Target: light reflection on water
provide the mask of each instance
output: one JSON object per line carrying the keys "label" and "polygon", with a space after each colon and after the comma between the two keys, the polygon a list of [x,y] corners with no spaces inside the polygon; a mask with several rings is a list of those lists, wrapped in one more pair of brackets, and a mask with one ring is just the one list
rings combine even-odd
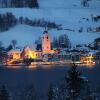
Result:
{"label": "light reflection on water", "polygon": [[81,66],[79,65],[77,66],[81,67],[92,68],[94,68],[96,66],[92,64],[82,64]]}
{"label": "light reflection on water", "polygon": [[[54,68],[63,68],[70,67],[71,65],[72,64],[67,65],[69,64],[65,65],[37,65],[23,66],[6,66],[7,69],[23,69],[36,70],[39,68],[41,68],[47,70]],[[83,67],[90,68],[94,68],[95,66],[96,65],[90,64],[80,64],[82,65],[78,64],[76,65],[79,67]],[[59,66],[60,67],[58,67],[58,66]]]}

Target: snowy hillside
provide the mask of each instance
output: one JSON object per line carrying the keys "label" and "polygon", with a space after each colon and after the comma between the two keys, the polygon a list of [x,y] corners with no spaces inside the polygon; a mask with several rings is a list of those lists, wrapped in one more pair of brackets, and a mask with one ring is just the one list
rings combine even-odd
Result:
{"label": "snowy hillside", "polygon": [[[64,9],[69,8],[67,9],[72,8],[70,9],[77,8],[82,8],[81,2],[83,1],[81,0],[38,0],[40,7],[40,8],[44,9],[46,8],[50,9],[48,8],[52,9],[56,8],[57,9]],[[89,3],[90,7],[88,8],[99,8],[100,6],[100,0],[90,0]]]}
{"label": "snowy hillside", "polygon": [[[91,18],[91,14],[100,15],[100,13],[99,9],[76,9],[78,10],[74,9],[47,9],[49,10],[44,9],[40,9],[36,10],[38,9],[21,8],[12,8],[14,9],[10,8],[2,8],[4,9],[0,9],[0,13],[3,14],[7,12],[11,12],[18,18],[21,16],[30,18],[31,19],[38,18],[36,19],[40,18],[39,19],[43,18],[47,20],[54,21],[57,23],[69,26],[70,24],[73,28],[73,24],[79,24],[79,21],[83,23],[80,23],[80,24],[93,25],[98,23],[91,23]],[[90,20],[90,22],[87,23],[84,19],[83,21],[82,18],[89,18]]]}
{"label": "snowy hillside", "polygon": [[[17,18],[22,17],[20,16],[26,17],[32,20],[36,19],[40,19],[44,18],[44,19],[52,22],[56,22],[58,24],[62,24],[63,30],[58,30],[54,29],[49,31],[51,35],[51,39],[54,36],[61,34],[68,34],[69,38],[73,44],[84,43],[88,43],[93,42],[94,39],[98,37],[100,37],[100,32],[94,33],[96,32],[91,32],[87,33],[87,28],[90,27],[95,28],[96,26],[100,26],[100,20],[97,22],[93,22],[91,18],[91,14],[96,15],[100,15],[100,0],[93,0],[89,1],[90,3],[90,7],[85,7],[87,8],[82,7],[80,0],[37,0],[39,1],[40,9],[21,8],[1,8],[0,10],[0,14],[4,14],[7,12],[12,12]],[[27,26],[25,25],[18,25],[15,27],[10,29],[9,31],[3,32],[0,33],[0,42],[1,40],[4,44],[5,45],[9,45],[6,43],[9,43],[12,39],[16,39],[20,45],[33,44],[36,38],[41,35],[44,29],[43,28]],[[81,28],[79,27],[83,27],[83,31],[84,32],[80,33],[77,31]],[[66,29],[74,30],[74,32],[70,31],[69,31]],[[87,18],[88,20],[88,21],[86,20]]]}
{"label": "snowy hillside", "polygon": [[[29,45],[33,45],[36,38],[37,39],[40,35],[41,37],[44,30],[43,28],[29,27],[31,26],[23,25],[19,25],[15,27],[8,31],[1,34],[0,35],[0,40],[4,42],[2,43],[6,46],[8,46],[10,44],[11,40],[12,40],[14,39],[18,41],[18,45],[21,46]],[[58,31],[54,29],[49,31],[51,38],[52,38],[57,35],[59,35],[65,33],[66,33],[71,41],[71,42],[73,45],[76,44],[82,43],[81,44],[85,43],[89,43],[95,39],[95,38],[99,37],[99,34],[90,34],[92,33],[88,34],[87,33],[81,34],[72,32],[70,33],[65,30],[62,30]]]}

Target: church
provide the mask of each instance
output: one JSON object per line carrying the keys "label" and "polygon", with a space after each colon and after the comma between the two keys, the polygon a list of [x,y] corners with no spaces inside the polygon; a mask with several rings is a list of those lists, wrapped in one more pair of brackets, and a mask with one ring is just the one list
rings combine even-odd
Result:
{"label": "church", "polygon": [[45,31],[43,32],[42,41],[42,53],[45,54],[51,54],[55,52],[52,50],[51,49],[51,41],[50,36],[48,32],[49,31]]}
{"label": "church", "polygon": [[22,52],[22,56],[23,54],[22,58],[27,58],[31,59],[29,58],[36,59],[41,59],[45,56],[43,55],[49,55],[54,53],[53,49],[52,51],[51,48],[51,44],[50,33],[49,35],[48,31],[45,30],[42,35],[41,40],[42,45],[41,43],[41,49],[36,50],[38,49],[36,49],[38,45],[35,46],[35,48],[32,48],[28,46],[24,47],[23,51]]}
{"label": "church", "polygon": [[35,49],[30,47],[31,46],[27,46],[23,48],[24,49],[19,52],[19,51],[18,49],[18,53],[16,49],[14,50],[12,51],[14,52],[10,51],[8,52],[8,56],[10,56],[10,58],[13,58],[11,59],[16,61],[17,60],[29,58],[27,59],[43,59],[45,54],[46,56],[46,57],[51,54],[54,54],[54,50],[51,49],[51,42],[50,35],[47,30],[45,30],[42,35],[41,38],[42,45],[41,46],[41,50],[36,50],[36,47]]}

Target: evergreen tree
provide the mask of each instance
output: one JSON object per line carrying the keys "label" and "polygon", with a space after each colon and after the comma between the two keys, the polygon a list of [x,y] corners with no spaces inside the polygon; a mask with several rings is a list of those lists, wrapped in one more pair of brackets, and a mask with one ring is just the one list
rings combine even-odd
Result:
{"label": "evergreen tree", "polygon": [[48,95],[48,100],[98,100],[98,99],[95,92],[91,92],[91,91],[88,80],[84,77],[82,77],[82,72],[81,72],[78,70],[76,65],[74,64],[72,64],[72,66],[68,72],[65,78],[65,81],[61,84],[59,88],[55,87],[52,85],[50,85]]}
{"label": "evergreen tree", "polygon": [[82,0],[82,3],[83,7],[88,7],[89,5],[89,1],[91,0]]}
{"label": "evergreen tree", "polygon": [[65,79],[66,83],[67,91],[67,99],[70,100],[80,100],[78,99],[82,100],[83,97],[84,99],[84,94],[86,97],[88,90],[87,92],[87,88],[89,91],[88,84],[88,80],[82,77],[82,73],[81,72],[77,70],[77,67],[74,63],[71,68],[68,72],[68,74],[67,74]]}
{"label": "evergreen tree", "polygon": [[35,41],[36,48],[35,46],[36,50],[42,50],[42,41],[41,37],[37,37],[39,38]]}
{"label": "evergreen tree", "polygon": [[57,37],[54,37],[53,40],[53,47],[55,48],[59,48],[59,42]]}
{"label": "evergreen tree", "polygon": [[11,44],[5,49],[8,51],[12,50],[13,48]]}
{"label": "evergreen tree", "polygon": [[63,34],[59,36],[59,47],[62,48],[70,48],[71,44],[70,45],[70,41],[67,35],[65,34]]}
{"label": "evergreen tree", "polygon": [[0,100],[10,100],[10,97],[8,92],[5,86],[2,86],[0,89]]}
{"label": "evergreen tree", "polygon": [[6,57],[7,57],[7,53],[6,49],[2,46],[0,46],[0,62],[3,63],[4,62]]}
{"label": "evergreen tree", "polygon": [[52,83],[49,87],[48,94],[48,100],[60,100],[58,99],[59,95],[58,92],[58,88],[53,86]]}
{"label": "evergreen tree", "polygon": [[38,8],[39,7],[38,2],[37,0],[0,0],[0,7],[4,8],[4,7],[8,8],[6,7],[14,7],[18,8],[27,7],[34,8],[32,7]]}
{"label": "evergreen tree", "polygon": [[36,94],[35,89],[33,84],[31,85],[30,85],[24,88],[22,92],[21,93],[20,99],[23,100],[36,100]]}
{"label": "evergreen tree", "polygon": [[2,42],[1,40],[0,42],[0,48],[1,48],[3,43]]}
{"label": "evergreen tree", "polygon": [[36,7],[37,9],[39,6],[37,0],[28,0],[28,4],[30,8]]}
{"label": "evergreen tree", "polygon": [[17,40],[12,40],[11,43],[14,50],[16,48]]}
{"label": "evergreen tree", "polygon": [[65,82],[61,84],[59,88],[59,96],[60,100],[66,100],[67,96],[67,90],[66,83]]}

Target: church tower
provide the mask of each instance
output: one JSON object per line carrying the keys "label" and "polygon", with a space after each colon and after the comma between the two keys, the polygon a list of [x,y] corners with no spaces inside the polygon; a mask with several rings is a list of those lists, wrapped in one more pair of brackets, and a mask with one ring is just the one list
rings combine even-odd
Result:
{"label": "church tower", "polygon": [[43,33],[42,40],[42,48],[43,54],[47,54],[51,53],[51,44],[50,37],[48,31],[45,30]]}

